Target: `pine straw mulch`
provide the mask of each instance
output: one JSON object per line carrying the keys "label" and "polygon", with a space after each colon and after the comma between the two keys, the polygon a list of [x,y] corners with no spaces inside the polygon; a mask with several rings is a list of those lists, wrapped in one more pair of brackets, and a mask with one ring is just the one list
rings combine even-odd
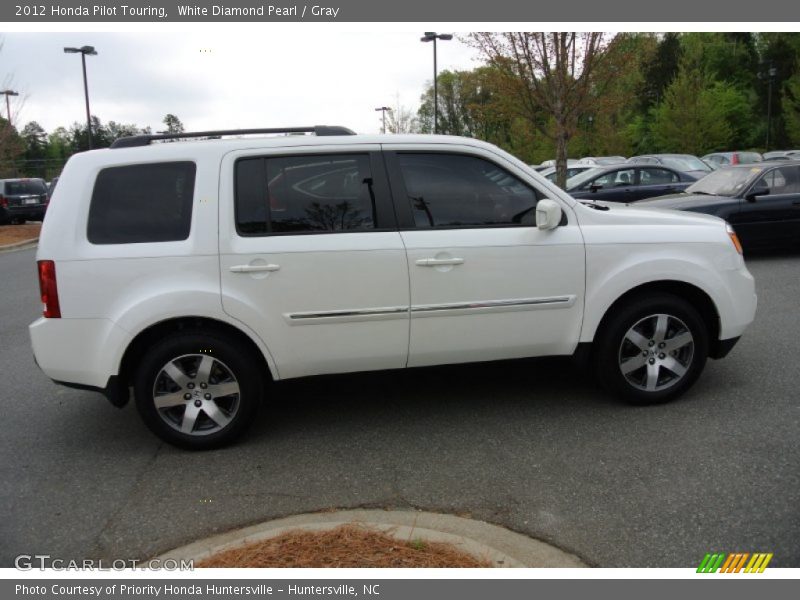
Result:
{"label": "pine straw mulch", "polygon": [[0,226],[0,246],[16,243],[30,239],[38,238],[41,227],[41,222],[29,222],[21,225],[4,225]]}
{"label": "pine straw mulch", "polygon": [[298,530],[290,531],[276,537],[219,553],[196,563],[196,567],[239,568],[257,567],[358,568],[483,568],[492,566],[488,560],[480,560],[457,549],[451,544],[425,541],[420,539],[400,540],[380,531],[353,524],[347,524],[328,531],[310,531]]}

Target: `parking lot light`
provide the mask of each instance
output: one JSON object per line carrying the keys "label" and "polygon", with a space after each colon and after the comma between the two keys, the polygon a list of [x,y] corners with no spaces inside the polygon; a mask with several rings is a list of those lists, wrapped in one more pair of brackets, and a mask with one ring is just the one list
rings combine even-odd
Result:
{"label": "parking lot light", "polygon": [[88,148],[92,150],[92,135],[88,88],[86,66],[85,59],[86,55],[97,55],[97,52],[93,46],[85,45],[79,48],[75,47],[64,47],[64,53],[80,53],[82,62],[83,77],[85,96],[88,140]]}

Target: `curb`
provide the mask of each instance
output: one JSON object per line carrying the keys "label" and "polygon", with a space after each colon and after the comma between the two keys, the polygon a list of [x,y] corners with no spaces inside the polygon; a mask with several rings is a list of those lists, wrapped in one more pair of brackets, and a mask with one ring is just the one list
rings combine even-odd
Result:
{"label": "curb", "polygon": [[4,252],[8,252],[18,250],[22,250],[34,247],[38,244],[38,237],[10,244],[0,246],[0,253]]}
{"label": "curb", "polygon": [[155,558],[199,561],[220,552],[247,544],[272,538],[293,530],[322,531],[333,529],[344,524],[361,524],[381,531],[401,540],[421,539],[432,542],[446,542],[477,558],[489,560],[497,568],[584,568],[588,566],[577,557],[548,544],[488,523],[449,515],[418,511],[390,511],[374,509],[362,509],[305,514],[274,520],[211,537],[167,552]]}

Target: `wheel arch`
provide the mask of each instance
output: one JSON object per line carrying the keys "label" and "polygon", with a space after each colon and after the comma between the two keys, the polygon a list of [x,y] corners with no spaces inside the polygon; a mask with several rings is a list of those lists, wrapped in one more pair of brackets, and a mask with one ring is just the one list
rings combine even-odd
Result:
{"label": "wheel arch", "polygon": [[190,316],[165,319],[149,326],[138,333],[127,346],[120,362],[119,373],[120,379],[126,385],[131,385],[135,368],[142,356],[153,343],[171,334],[190,331],[209,332],[215,332],[223,334],[229,337],[234,341],[241,344],[256,357],[263,367],[262,372],[266,380],[274,380],[278,378],[274,366],[254,339],[244,331],[229,323],[212,318],[196,316]]}
{"label": "wheel arch", "polygon": [[720,315],[718,309],[710,295],[704,290],[693,284],[677,280],[659,280],[641,284],[628,290],[622,294],[608,306],[594,331],[592,332],[591,339],[595,340],[603,332],[611,317],[620,307],[641,297],[656,293],[668,293],[687,300],[699,312],[703,322],[706,325],[711,346],[718,339],[720,331]]}

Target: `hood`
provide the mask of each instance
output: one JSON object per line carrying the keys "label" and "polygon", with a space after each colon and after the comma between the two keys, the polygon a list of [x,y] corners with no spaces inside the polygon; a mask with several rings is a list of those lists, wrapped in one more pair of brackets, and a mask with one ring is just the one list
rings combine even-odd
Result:
{"label": "hood", "polygon": [[[581,219],[582,223],[590,222],[599,224],[632,225],[651,225],[655,226],[664,225],[689,226],[716,226],[725,221],[715,216],[693,212],[680,212],[676,210],[659,210],[671,207],[665,206],[656,206],[654,202],[638,201],[634,204],[625,204],[609,202],[601,202],[582,204]],[[591,208],[591,204],[608,208],[608,210],[599,210]]]}
{"label": "hood", "polygon": [[738,199],[726,196],[719,196],[685,193],[681,193],[656,197],[635,202],[637,206],[645,208],[659,208],[681,210],[698,210],[705,212],[716,206],[733,203],[737,203]]}

